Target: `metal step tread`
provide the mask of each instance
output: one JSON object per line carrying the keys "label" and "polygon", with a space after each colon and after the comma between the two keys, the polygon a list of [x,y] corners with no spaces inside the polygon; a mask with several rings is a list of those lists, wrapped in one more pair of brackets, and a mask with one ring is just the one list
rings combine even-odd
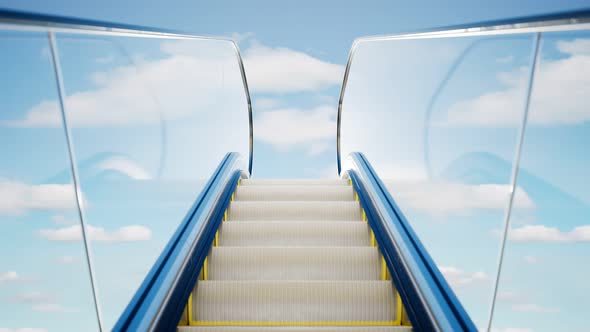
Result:
{"label": "metal step tread", "polygon": [[384,325],[395,320],[396,310],[395,291],[391,281],[213,281],[207,280],[198,283],[192,295],[193,320],[204,322],[248,322],[384,322]]}
{"label": "metal step tread", "polygon": [[330,220],[334,221],[351,220],[361,220],[361,209],[359,203],[355,201],[335,201],[318,202],[282,201],[232,201],[229,206],[228,211],[228,219],[233,220],[246,221],[250,220],[254,221],[259,220],[315,220],[319,221]]}
{"label": "metal step tread", "polygon": [[348,186],[350,182],[346,179],[241,179],[240,185],[246,186],[265,185],[277,185],[281,186],[290,185],[295,185],[312,186],[319,185]]}
{"label": "metal step tread", "polygon": [[337,186],[321,185],[313,186],[291,185],[284,186],[278,185],[257,185],[253,186],[237,186],[235,193],[235,200],[240,201],[355,201],[354,192],[352,186]]}
{"label": "metal step tread", "polygon": [[368,223],[364,222],[336,221],[315,222],[301,221],[228,221],[222,223],[218,237],[218,246],[263,247],[332,247],[355,246],[370,246],[370,229]]}
{"label": "metal step tread", "polygon": [[276,248],[268,247],[214,247],[210,253],[208,267],[208,280],[381,280],[381,262],[377,247],[333,247],[327,248],[309,247],[305,248],[289,247]]}

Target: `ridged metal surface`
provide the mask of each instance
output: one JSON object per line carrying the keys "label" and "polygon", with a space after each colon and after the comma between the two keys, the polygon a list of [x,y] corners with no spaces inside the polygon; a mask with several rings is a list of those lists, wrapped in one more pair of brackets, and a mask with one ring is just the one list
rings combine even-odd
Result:
{"label": "ridged metal surface", "polygon": [[245,321],[268,322],[328,322],[332,321],[349,322],[367,321],[365,322],[393,321],[396,304],[394,300],[394,290],[390,281],[202,281],[197,284],[196,294],[193,298],[193,317],[200,321],[241,322]]}
{"label": "ridged metal surface", "polygon": [[309,186],[295,185],[291,186],[269,185],[255,185],[251,186],[239,186],[236,190],[235,195],[235,199],[239,201],[354,201],[355,198],[352,186],[326,185]]}
{"label": "ridged metal surface", "polygon": [[377,247],[372,247],[370,227],[367,222],[362,221],[360,204],[355,199],[353,189],[346,180],[242,180],[228,209],[227,218],[219,228],[216,245],[212,248],[207,261],[207,280],[199,281],[193,293],[191,305],[193,321],[204,326],[180,328],[179,331],[211,332],[216,331],[322,331],[326,332],[341,331],[376,332],[411,331],[408,327],[388,326],[396,320],[397,310],[396,292],[391,281],[382,280],[382,261]]}
{"label": "ridged metal surface", "polygon": [[411,327],[403,326],[387,326],[353,327],[333,327],[329,326],[325,327],[263,327],[259,326],[251,327],[242,327],[238,326],[234,327],[230,326],[193,326],[189,327],[185,326],[178,327],[178,332],[254,332],[258,331],[263,332],[408,332],[413,331]]}
{"label": "ridged metal surface", "polygon": [[215,247],[211,250],[208,272],[209,280],[379,280],[381,267],[379,253],[376,247],[341,247],[319,248],[269,248]]}
{"label": "ridged metal surface", "polygon": [[349,181],[344,179],[285,179],[243,179],[240,184],[244,186],[261,185],[277,185],[281,186],[290,185],[301,185],[305,186],[326,185],[340,185],[345,186],[349,185]]}
{"label": "ridged metal surface", "polygon": [[370,230],[368,224],[363,222],[334,222],[330,221],[324,222],[318,222],[298,221],[294,222],[280,221],[266,221],[234,222],[230,221],[223,223],[218,237],[220,246],[265,247],[332,247],[355,246],[370,246]]}
{"label": "ridged metal surface", "polygon": [[239,201],[235,201],[230,204],[228,211],[228,216],[230,220],[239,221],[257,221],[270,220],[277,221],[281,220],[298,221],[304,220],[313,221],[332,221],[361,220],[361,210],[358,202],[353,201],[349,202],[344,201],[316,202],[295,202],[291,201],[287,202],[262,201],[258,202]]}

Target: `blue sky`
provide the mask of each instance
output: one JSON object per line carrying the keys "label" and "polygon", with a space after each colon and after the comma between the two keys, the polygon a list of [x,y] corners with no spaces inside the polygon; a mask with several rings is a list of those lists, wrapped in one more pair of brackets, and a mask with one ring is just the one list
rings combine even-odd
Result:
{"label": "blue sky", "polygon": [[[91,229],[92,249],[106,327],[111,326],[199,191],[201,185],[227,150],[247,152],[244,99],[231,47],[228,43],[57,37],[69,104],[75,111],[70,114],[86,214]],[[480,327],[485,322],[501,227],[520,116],[518,105],[523,96],[522,75],[530,59],[531,36],[483,41],[457,70],[433,108],[430,143],[432,178],[424,177],[422,126],[424,104],[454,58],[475,39],[376,44],[360,47],[345,102],[349,122],[344,121],[345,151],[363,150],[387,182],[422,239]],[[354,37],[416,30],[454,24],[582,8],[586,2],[535,1],[475,3],[468,1],[440,2],[365,2],[344,6],[339,2],[280,4],[273,2],[219,2],[199,5],[189,1],[151,3],[106,1],[101,3],[0,1],[0,7],[166,28],[201,34],[230,36],[240,42],[255,108],[255,177],[335,177],[335,112],[345,61]],[[0,257],[0,309],[0,332],[27,327],[47,331],[65,331],[63,320],[73,332],[92,321],[93,314],[62,129],[54,112],[56,94],[47,41],[43,34],[0,32],[0,44],[4,75],[0,78],[2,139],[0,150],[5,157],[0,168],[0,224],[3,230],[0,241],[16,253]],[[540,331],[560,329],[557,323],[567,321],[573,331],[584,329],[581,308],[587,307],[588,286],[583,282],[590,272],[577,265],[589,256],[587,226],[590,197],[585,172],[589,120],[583,101],[586,73],[570,69],[588,70],[588,33],[548,34],[542,45],[538,92],[533,98],[531,121],[521,160],[522,171],[514,214],[514,237],[510,240],[495,327],[498,331]],[[166,120],[165,136],[159,123],[161,109]],[[578,274],[555,274],[555,263],[561,272],[577,269]],[[555,295],[540,274],[560,290]]]}

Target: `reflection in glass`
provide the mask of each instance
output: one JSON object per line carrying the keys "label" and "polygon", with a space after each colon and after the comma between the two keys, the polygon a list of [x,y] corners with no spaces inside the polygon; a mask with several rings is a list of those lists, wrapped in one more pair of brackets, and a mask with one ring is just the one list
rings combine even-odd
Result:
{"label": "reflection in glass", "polygon": [[2,158],[0,165],[0,241],[2,248],[0,259],[0,330],[19,331],[29,328],[41,331],[79,331],[82,326],[85,331],[94,331],[98,329],[81,235],[64,132],[60,118],[54,118],[51,126],[40,126],[34,122],[22,121],[29,114],[36,114],[45,100],[57,100],[57,90],[50,57],[47,34],[0,32],[0,50],[11,50],[0,54],[0,98],[1,102],[0,119],[0,154]]}
{"label": "reflection in glass", "polygon": [[590,140],[590,109],[587,104],[590,93],[590,33],[586,31],[543,33],[538,67],[533,89],[531,103],[520,163],[518,186],[526,191],[533,205],[534,209],[523,209],[522,205],[513,208],[511,222],[493,326],[498,329],[518,327],[536,331],[555,331],[559,330],[578,331],[587,330],[587,311],[590,306],[589,268],[587,263],[590,256],[590,181],[588,176],[589,158],[587,145]]}
{"label": "reflection in glass", "polygon": [[[354,55],[342,108],[342,157],[353,151],[363,152],[386,184],[419,237],[476,324],[482,327],[486,322],[496,268],[500,239],[496,232],[501,228],[509,196],[510,177],[520,124],[522,120],[526,78],[532,43],[532,34],[511,36],[477,37],[360,42]],[[518,190],[515,204],[524,209],[532,209],[534,204],[524,190]]]}
{"label": "reflection in glass", "polygon": [[[226,153],[232,151],[240,152],[247,163],[249,135],[249,120],[245,93],[233,43],[227,41],[142,39],[119,37],[99,37],[57,34],[66,94],[65,104],[75,149],[81,189],[84,194],[85,219],[88,229],[105,329],[111,328],[200,192],[205,182]],[[46,98],[34,104],[20,120],[23,124],[49,130],[59,124],[56,99]],[[74,230],[74,226],[53,226],[50,233],[57,238]],[[245,162],[241,169],[248,169]]]}

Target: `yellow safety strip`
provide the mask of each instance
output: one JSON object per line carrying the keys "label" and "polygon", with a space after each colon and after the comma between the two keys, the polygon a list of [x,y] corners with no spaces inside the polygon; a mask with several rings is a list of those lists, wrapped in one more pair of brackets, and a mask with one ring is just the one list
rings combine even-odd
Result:
{"label": "yellow safety strip", "polygon": [[193,295],[192,291],[189,296],[189,299],[187,305],[188,316],[187,314],[188,320],[188,324],[189,326],[194,324],[193,315],[193,310],[192,306],[193,300],[192,302]]}
{"label": "yellow safety strip", "polygon": [[[396,297],[396,310],[395,315],[396,319],[390,324],[399,326],[404,323],[408,323],[407,326],[412,326],[407,322],[403,322],[403,313],[404,309],[399,292],[396,292],[395,299]],[[381,259],[381,280],[390,280],[390,275],[383,255],[380,255]],[[372,229],[370,229],[371,241],[371,246],[377,247],[375,235]],[[362,213],[362,220],[367,222],[368,220],[364,207],[363,209],[361,205]],[[355,189],[355,192],[354,190],[355,200],[360,202],[358,194]],[[353,180],[349,179],[349,184],[352,185],[352,181]]]}
{"label": "yellow safety strip", "polygon": [[387,267],[383,256],[381,254],[381,280],[387,280]]}
{"label": "yellow safety strip", "polygon": [[396,300],[397,304],[396,306],[397,310],[397,314],[396,315],[397,319],[395,320],[399,323],[396,325],[402,325],[403,313],[403,305],[398,291],[396,295]]}
{"label": "yellow safety strip", "polygon": [[[188,324],[189,326],[199,324],[193,319],[192,314],[193,311],[192,306],[192,298],[193,294],[191,291],[189,298],[186,308],[187,312]],[[203,263],[203,266],[200,275],[203,278],[200,280],[208,280],[209,275],[208,266],[208,257],[206,257]],[[215,235],[212,246],[218,246],[219,242],[219,231],[216,231]],[[228,209],[225,209],[222,221],[228,221]],[[235,198],[235,189],[230,199],[232,202]],[[238,179],[237,187],[241,184],[241,179]]]}
{"label": "yellow safety strip", "polygon": [[191,326],[267,326],[339,326],[389,326],[396,325],[397,320],[392,321],[191,321]]}

